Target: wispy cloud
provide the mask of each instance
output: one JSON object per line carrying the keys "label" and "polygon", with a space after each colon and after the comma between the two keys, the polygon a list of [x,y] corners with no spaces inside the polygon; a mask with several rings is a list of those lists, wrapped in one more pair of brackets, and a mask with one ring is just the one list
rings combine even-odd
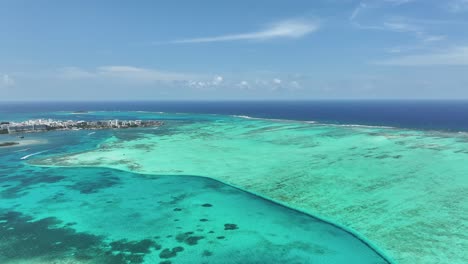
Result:
{"label": "wispy cloud", "polygon": [[417,0],[383,0],[379,1],[371,0],[367,1],[363,0],[358,3],[358,4],[353,10],[349,18],[351,22],[352,21],[355,20],[360,13],[365,9],[370,8],[379,8],[391,6],[395,7],[409,3],[416,1]]}
{"label": "wispy cloud", "polygon": [[385,0],[383,1],[397,6],[405,4],[416,1],[417,0]]}
{"label": "wispy cloud", "polygon": [[167,72],[154,69],[142,68],[130,66],[103,66],[97,68],[97,74],[101,76],[107,76],[117,78],[126,78],[131,80],[144,81],[182,81],[187,80],[191,78],[196,78],[200,77],[193,74],[180,73],[174,72]]}
{"label": "wispy cloud", "polygon": [[262,30],[252,32],[235,34],[230,34],[210,37],[206,37],[192,38],[170,41],[170,43],[196,43],[219,42],[229,41],[252,40],[266,40],[278,38],[300,38],[318,30],[320,26],[318,22],[309,20],[299,19],[294,19],[290,20],[286,20],[271,24]]}
{"label": "wispy cloud", "polygon": [[103,66],[88,70],[76,67],[66,67],[59,70],[59,77],[66,79],[79,79],[102,78],[109,78],[133,81],[144,82],[167,81],[184,81],[196,78],[201,78],[201,76],[194,74],[190,74],[173,72],[169,72],[148,68],[120,65],[116,65],[112,66]]}
{"label": "wispy cloud", "polygon": [[366,4],[364,2],[360,2],[353,11],[349,19],[352,21],[356,19],[357,15],[358,16],[362,9],[366,8]]}
{"label": "wispy cloud", "polygon": [[459,47],[456,47],[443,51],[421,54],[414,55],[404,56],[394,58],[374,63],[379,65],[400,66],[468,66],[468,46],[463,46]]}
{"label": "wispy cloud", "polygon": [[358,28],[364,30],[371,30],[386,31],[398,33],[403,33],[411,35],[423,43],[427,43],[445,40],[448,37],[444,35],[440,35],[432,34],[428,33],[426,28],[420,23],[411,23],[411,20],[404,18],[396,18],[388,19],[375,25],[363,25],[356,22],[352,23]]}

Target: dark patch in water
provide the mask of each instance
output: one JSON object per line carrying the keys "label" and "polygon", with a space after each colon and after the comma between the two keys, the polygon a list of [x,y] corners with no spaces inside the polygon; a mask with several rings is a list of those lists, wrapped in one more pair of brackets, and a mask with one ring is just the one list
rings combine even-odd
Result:
{"label": "dark patch in water", "polygon": [[120,183],[120,179],[117,177],[98,177],[98,178],[91,180],[80,181],[72,185],[68,186],[69,189],[76,190],[83,194],[89,194],[96,193],[100,190],[102,189],[109,188]]}
{"label": "dark patch in water", "polygon": [[202,256],[207,257],[214,255],[212,254],[214,253],[208,250],[204,250],[202,254]]}
{"label": "dark patch in water", "polygon": [[17,176],[5,177],[9,180],[15,181],[19,181],[19,184],[13,187],[4,190],[0,193],[1,197],[6,199],[17,198],[26,194],[28,192],[24,192],[32,186],[41,183],[55,183],[61,181],[66,177],[60,176],[38,175],[32,175],[28,176],[24,175],[15,175]]}
{"label": "dark patch in water", "polygon": [[145,240],[137,241],[133,241],[121,240],[113,242],[112,241],[109,245],[112,247],[112,251],[117,251],[134,254],[145,254],[150,253],[150,249],[153,248],[157,250],[161,249],[161,246],[155,242],[149,239],[143,239]]}
{"label": "dark patch in water", "polygon": [[173,211],[182,211],[182,209],[180,208],[174,208]]}
{"label": "dark patch in water", "polygon": [[173,199],[168,202],[170,204],[177,204],[187,198],[187,195],[185,194],[180,194],[182,195],[172,196],[171,195],[171,199]]}
{"label": "dark patch in water", "polygon": [[88,260],[93,263],[112,264],[135,264],[142,263],[145,255],[150,252],[150,247],[157,250],[162,247],[150,239],[146,239],[139,241],[131,241],[121,240],[112,242],[108,244],[104,241],[104,237],[76,231],[69,226],[75,223],[64,224],[56,218],[52,217],[42,219],[34,221],[32,217],[24,215],[18,212],[10,211],[0,211],[0,262],[32,259],[39,258],[48,263],[53,263],[57,260],[75,259],[78,260]]}
{"label": "dark patch in water", "polygon": [[225,236],[218,236],[217,239],[221,239],[220,240],[225,238]]}
{"label": "dark patch in water", "polygon": [[179,246],[174,248],[173,247],[173,251],[177,252],[181,252],[185,249],[183,247]]}
{"label": "dark patch in water", "polygon": [[209,220],[207,219],[203,219],[205,218],[198,220],[201,222],[207,222]]}
{"label": "dark patch in water", "polygon": [[206,203],[201,205],[204,207],[212,207],[212,205],[208,203]]}
{"label": "dark patch in water", "polygon": [[228,223],[224,225],[224,230],[233,230],[238,229],[238,226],[236,224],[232,224]]}
{"label": "dark patch in water", "polygon": [[179,243],[184,243],[192,246],[198,244],[198,241],[204,238],[203,236],[192,236],[193,232],[187,232],[185,233],[177,234],[176,239]]}
{"label": "dark patch in water", "polygon": [[55,228],[61,222],[54,218],[45,218],[34,222],[31,217],[24,216],[20,213],[12,211],[0,214],[0,233],[2,234],[0,238],[0,258],[13,259],[19,259],[39,257],[55,258],[69,252],[81,255],[93,254],[100,250],[98,248],[101,244],[101,238],[97,236],[81,233],[76,233],[72,228]]}
{"label": "dark patch in water", "polygon": [[167,248],[164,249],[160,252],[159,257],[164,259],[176,257],[177,253],[184,251],[184,248],[179,246],[178,247],[174,247],[171,251],[171,249]]}

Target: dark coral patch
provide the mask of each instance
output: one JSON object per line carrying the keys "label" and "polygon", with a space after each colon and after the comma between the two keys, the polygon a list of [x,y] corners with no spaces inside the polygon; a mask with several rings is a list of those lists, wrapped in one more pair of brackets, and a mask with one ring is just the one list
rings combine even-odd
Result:
{"label": "dark coral patch", "polygon": [[209,220],[204,218],[199,220],[201,222],[207,222]]}
{"label": "dark coral patch", "polygon": [[185,241],[186,244],[191,245],[195,245],[199,243],[197,242],[205,237],[202,236],[190,236],[192,237],[188,237]]}
{"label": "dark coral patch", "polygon": [[214,255],[213,254],[213,252],[206,250],[204,250],[202,254],[202,256],[207,257]]}
{"label": "dark coral patch", "polygon": [[12,176],[4,178],[4,180],[20,181],[18,185],[11,187],[0,192],[1,198],[17,198],[26,194],[28,189],[32,186],[41,183],[55,183],[61,181],[66,177],[61,176],[39,175],[31,175],[29,176],[17,175],[16,176]]}
{"label": "dark coral patch", "polygon": [[184,248],[180,246],[176,247],[175,246],[172,250],[175,252],[180,252],[184,251]]}
{"label": "dark coral patch", "polygon": [[195,245],[199,243],[197,242],[205,237],[201,236],[192,236],[193,232],[185,232],[187,233],[182,233],[177,235],[176,238],[177,241],[181,243],[184,243],[188,245]]}
{"label": "dark coral patch", "polygon": [[164,248],[166,249],[163,249],[159,255],[159,257],[164,259],[168,258],[172,258],[176,256],[177,254],[177,252],[175,252],[172,250],[168,248]]}
{"label": "dark coral patch", "polygon": [[150,248],[154,248],[157,249],[161,247],[153,241],[149,239],[145,239],[137,242],[132,241],[122,240],[111,242],[110,245],[111,246],[113,251],[128,252],[134,254],[145,254],[150,253]]}
{"label": "dark coral patch", "polygon": [[159,257],[164,259],[176,257],[177,253],[184,251],[184,248],[179,246],[171,249],[167,248],[163,249],[159,255]]}
{"label": "dark coral patch", "polygon": [[182,209],[180,208],[174,208],[173,211],[182,211]]}
{"label": "dark coral patch", "polygon": [[151,240],[147,239],[139,241],[131,241],[121,240],[112,242],[108,244],[105,242],[103,237],[85,233],[77,232],[68,225],[63,223],[57,219],[52,217],[35,221],[32,217],[22,215],[21,213],[9,211],[10,212],[0,212],[0,234],[2,234],[0,240],[1,244],[0,249],[0,263],[5,260],[14,261],[21,261],[32,259],[40,258],[49,263],[54,263],[60,259],[74,258],[76,260],[94,263],[113,264],[137,264],[143,262],[145,254],[150,252],[150,248],[156,248],[161,247]]}
{"label": "dark coral patch", "polygon": [[224,239],[225,239],[225,236],[218,236],[217,239],[221,239],[219,240]]}
{"label": "dark coral patch", "polygon": [[206,203],[201,205],[204,207],[212,207],[212,204]]}
{"label": "dark coral patch", "polygon": [[238,229],[238,226],[236,224],[232,224],[228,223],[224,225],[224,230],[233,230]]}
{"label": "dark coral patch", "polygon": [[120,179],[118,177],[112,176],[110,177],[104,177],[91,180],[88,180],[80,181],[72,185],[71,185],[67,187],[73,190],[76,190],[83,194],[89,194],[96,193],[102,189],[109,188],[114,186],[120,183]]}

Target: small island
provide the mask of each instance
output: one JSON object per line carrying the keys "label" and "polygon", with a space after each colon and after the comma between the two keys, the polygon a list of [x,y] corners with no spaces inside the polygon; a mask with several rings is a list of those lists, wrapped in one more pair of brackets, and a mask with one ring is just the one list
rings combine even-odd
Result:
{"label": "small island", "polygon": [[[29,120],[21,122],[0,122],[0,134],[28,133],[35,132],[41,132],[57,130],[80,130],[84,129],[88,130],[107,129],[121,129],[130,128],[153,127],[157,127],[162,125],[163,121],[151,120],[106,120],[82,121],[66,120],[66,121],[47,119],[37,119],[33,120]],[[6,142],[10,144],[14,142]]]}

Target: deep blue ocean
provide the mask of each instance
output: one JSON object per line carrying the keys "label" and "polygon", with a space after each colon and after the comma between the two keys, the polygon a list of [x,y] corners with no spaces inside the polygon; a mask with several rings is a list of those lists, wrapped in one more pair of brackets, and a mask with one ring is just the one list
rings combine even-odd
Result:
{"label": "deep blue ocean", "polygon": [[193,101],[127,102],[32,102],[0,102],[0,118],[8,118],[9,114],[20,113],[62,111],[76,111],[80,110],[95,111],[143,111],[193,113],[237,115],[244,115],[253,117],[283,119],[315,121],[323,123],[344,124],[371,125],[430,130],[455,131],[468,131],[468,100],[433,101],[425,101],[367,100],[363,101],[353,100],[342,100],[338,101]]}

